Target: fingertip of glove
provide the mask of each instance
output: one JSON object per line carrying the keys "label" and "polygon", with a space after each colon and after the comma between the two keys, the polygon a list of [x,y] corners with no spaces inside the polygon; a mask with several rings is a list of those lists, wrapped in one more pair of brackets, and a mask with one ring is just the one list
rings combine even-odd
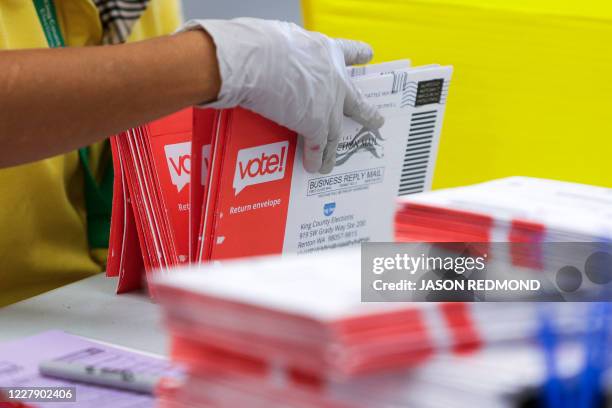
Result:
{"label": "fingertip of glove", "polygon": [[321,154],[306,154],[306,151],[303,160],[303,165],[305,170],[309,173],[315,173],[319,172],[319,171],[322,166],[322,158]]}
{"label": "fingertip of glove", "polygon": [[373,57],[373,48],[368,44],[362,41],[354,40],[340,39],[336,39],[336,41],[342,50],[344,55],[346,65],[364,64],[369,62]]}
{"label": "fingertip of glove", "polygon": [[320,163],[314,163],[306,161],[304,161],[304,168],[306,171],[307,172],[311,174],[315,174],[318,173],[321,167]]}
{"label": "fingertip of glove", "polygon": [[385,119],[379,111],[372,105],[367,104],[363,106],[363,107],[359,115],[353,115],[352,118],[365,127],[369,129],[376,130],[380,128],[384,125]]}
{"label": "fingertip of glove", "polygon": [[360,64],[366,63],[371,61],[374,55],[374,52],[372,46],[362,41],[356,41],[357,56],[356,58],[358,62],[355,63]]}
{"label": "fingertip of glove", "polygon": [[331,173],[335,165],[335,161],[334,163],[324,163],[319,170],[319,173],[325,175]]}

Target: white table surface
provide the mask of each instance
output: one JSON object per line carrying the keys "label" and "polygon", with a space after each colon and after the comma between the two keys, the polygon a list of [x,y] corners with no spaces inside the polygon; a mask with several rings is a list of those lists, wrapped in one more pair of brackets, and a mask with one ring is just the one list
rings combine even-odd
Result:
{"label": "white table surface", "polygon": [[167,336],[161,324],[160,308],[151,301],[146,295],[137,293],[120,295],[115,294],[116,278],[108,278],[100,274],[0,309],[0,341],[10,340],[35,334],[52,329],[58,329],[71,333],[143,351],[166,355],[167,347]]}

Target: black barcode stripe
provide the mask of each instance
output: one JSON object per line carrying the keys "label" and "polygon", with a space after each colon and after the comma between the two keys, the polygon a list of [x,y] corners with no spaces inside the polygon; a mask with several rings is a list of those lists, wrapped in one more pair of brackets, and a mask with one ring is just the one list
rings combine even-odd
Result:
{"label": "black barcode stripe", "polygon": [[403,186],[402,185],[401,190],[405,192],[408,191],[417,190],[422,191],[424,188],[423,184],[424,180],[424,177],[423,180],[420,185],[408,186]]}
{"label": "black barcode stripe", "polygon": [[400,180],[400,182],[406,182],[416,180],[421,180],[425,177],[422,175],[415,175],[417,176],[402,177]]}
{"label": "black barcode stripe", "polygon": [[405,156],[406,157],[425,154],[430,152],[430,147],[432,146],[420,146],[422,147],[408,148],[406,149]]}
{"label": "black barcode stripe", "polygon": [[410,166],[405,166],[405,168],[412,167],[410,168],[415,167],[419,165],[425,164],[429,161],[427,160],[423,160],[416,162],[412,162],[411,161]]}
{"label": "black barcode stripe", "polygon": [[433,131],[434,130],[430,131],[417,132],[409,134],[409,138],[408,143],[409,144],[415,141],[424,140],[433,138]]}
{"label": "black barcode stripe", "polygon": [[424,146],[429,145],[432,143],[429,141],[422,141],[424,142],[411,143],[407,146],[410,148],[411,147]]}
{"label": "black barcode stripe", "polygon": [[416,149],[411,149],[406,152],[404,156],[405,161],[406,160],[411,159],[409,160],[415,159],[413,160],[420,159],[422,155],[427,155],[431,152],[429,147],[426,148]]}
{"label": "black barcode stripe", "polygon": [[423,176],[419,176],[419,179],[414,181],[409,181],[400,183],[400,187],[405,189],[408,188],[418,187],[422,188],[423,187],[423,183],[425,179],[425,175],[421,175]]}
{"label": "black barcode stripe", "polygon": [[411,123],[417,123],[421,121],[431,119],[435,119],[436,117],[436,115],[429,115],[427,116],[423,116],[411,119]]}
{"label": "black barcode stripe", "polygon": [[417,131],[411,132],[409,134],[409,141],[411,140],[415,140],[417,136],[418,137],[433,137],[435,129],[435,126],[432,126],[428,128],[417,129]]}
{"label": "black barcode stripe", "polygon": [[417,112],[413,114],[413,119],[416,116],[421,116],[427,114],[435,114],[437,117],[437,111],[434,110],[432,111]]}
{"label": "black barcode stripe", "polygon": [[406,152],[411,151],[421,150],[425,149],[429,150],[431,146],[431,143],[426,143],[418,144],[407,146]]}
{"label": "black barcode stripe", "polygon": [[436,121],[436,115],[426,115],[428,116],[423,116],[415,118],[414,117],[411,121],[411,124],[415,124],[425,122],[432,120]]}
{"label": "black barcode stripe", "polygon": [[423,166],[414,167],[412,166],[405,167],[402,169],[408,171],[412,171],[421,170],[426,171],[427,166],[425,165],[421,165]]}
{"label": "black barcode stripe", "polygon": [[424,187],[418,187],[420,188],[409,189],[405,189],[401,190],[401,194],[404,196],[412,194],[415,194],[420,193],[424,191]]}
{"label": "black barcode stripe", "polygon": [[413,126],[409,129],[412,131],[416,130],[418,132],[424,131],[429,129],[429,130],[433,131],[436,127],[435,125],[430,125],[424,126],[418,125],[420,126]]}
{"label": "black barcode stripe", "polygon": [[427,177],[427,173],[424,171],[423,171],[419,173],[409,174],[409,176],[416,177],[426,178]]}
{"label": "black barcode stripe", "polygon": [[421,176],[421,180],[419,182],[411,183],[406,183],[400,184],[401,188],[401,189],[406,190],[416,189],[423,188],[423,183],[426,177],[425,176]]}
{"label": "black barcode stripe", "polygon": [[[420,145],[416,145],[416,143],[411,143],[413,142],[409,141],[406,146],[408,151],[409,150],[419,149],[424,148]],[[422,141],[418,141],[416,142],[420,142]]]}
{"label": "black barcode stripe", "polygon": [[417,176],[426,175],[427,170],[425,168],[421,169],[413,169],[405,168],[402,170],[406,172],[405,176],[400,177],[403,178],[404,178],[412,176]]}
{"label": "black barcode stripe", "polygon": [[417,146],[413,147],[408,145],[405,154],[405,155],[412,154],[422,154],[425,152],[429,152],[429,150],[431,146]]}
{"label": "black barcode stripe", "polygon": [[422,186],[423,181],[424,177],[422,177],[421,180],[412,182],[400,183],[400,187],[404,187],[417,186]]}
{"label": "black barcode stripe", "polygon": [[410,138],[409,142],[418,140],[431,139],[433,138],[433,132],[428,132],[426,133],[418,134],[414,134],[408,135],[411,137]]}
{"label": "black barcode stripe", "polygon": [[432,136],[431,135],[427,135],[425,136],[421,136],[413,138],[411,138],[411,142],[426,140],[431,140],[432,138]]}
{"label": "black barcode stripe", "polygon": [[429,156],[430,152],[427,152],[427,154],[425,157],[421,156],[417,157],[408,157],[404,156],[404,160],[407,162],[402,167],[402,169],[408,169],[408,162],[410,162],[412,160],[419,160],[426,159],[425,162],[429,161]]}
{"label": "black barcode stripe", "polygon": [[412,133],[409,134],[409,138],[408,143],[409,144],[413,141],[426,139],[427,138],[433,138],[433,130],[427,130],[429,131],[424,131]]}
{"label": "black barcode stripe", "polygon": [[412,140],[416,140],[417,137],[433,137],[433,129],[429,129],[431,130],[423,130],[418,132],[410,133],[409,136],[409,144]]}
{"label": "black barcode stripe", "polygon": [[426,174],[426,170],[421,170],[417,171],[411,171],[406,173],[406,176],[410,176],[421,175]]}
{"label": "black barcode stripe", "polygon": [[[414,130],[416,126],[420,126],[425,125],[435,124],[436,120],[435,119],[433,120],[428,120],[416,122],[413,122],[411,126],[411,130]],[[430,126],[433,127],[435,126]]]}
{"label": "black barcode stripe", "polygon": [[400,195],[404,196],[406,195],[419,193],[424,191],[424,187],[417,187],[419,188],[405,189],[400,189]]}
{"label": "black barcode stripe", "polygon": [[404,158],[406,160],[416,160],[425,159],[429,160],[429,152],[425,153],[427,154],[420,153],[420,155],[418,156],[409,156],[405,155]]}
{"label": "black barcode stripe", "polygon": [[422,177],[421,180],[420,180],[413,185],[402,185],[400,186],[400,190],[404,192],[409,191],[415,189],[421,190],[421,192],[424,188],[425,181],[425,177]]}
{"label": "black barcode stripe", "polygon": [[404,161],[400,177],[399,194],[400,196],[424,191],[427,178],[427,170],[428,164],[431,158],[432,146],[438,115],[434,109],[425,111],[413,113],[410,123],[404,156]]}
{"label": "black barcode stripe", "polygon": [[421,141],[423,142],[412,143],[408,145],[407,146],[407,150],[410,149],[429,148],[431,144],[431,142],[429,141]]}
{"label": "black barcode stripe", "polygon": [[424,135],[428,134],[433,135],[433,130],[429,130],[427,131],[423,131],[419,132],[409,133],[409,136],[415,136]]}
{"label": "black barcode stripe", "polygon": [[427,167],[428,160],[423,160],[425,161],[422,161],[417,165],[403,166],[402,170],[407,171],[426,170],[426,165]]}
{"label": "black barcode stripe", "polygon": [[426,178],[426,174],[424,172],[423,174],[419,174],[414,176],[410,179],[402,179],[399,186],[404,187],[411,184],[415,184],[419,182],[423,182],[421,181]]}
{"label": "black barcode stripe", "polygon": [[415,140],[410,141],[407,145],[407,150],[414,149],[422,148],[424,143],[431,143],[432,140],[431,137],[428,137],[423,139]]}
{"label": "black barcode stripe", "polygon": [[410,129],[415,131],[413,132],[412,132],[408,135],[414,136],[418,136],[417,133],[427,132],[422,134],[430,133],[428,134],[433,134],[435,127],[434,125],[428,125],[430,126],[418,127],[414,127]]}
{"label": "black barcode stripe", "polygon": [[421,156],[407,156],[409,155],[404,156],[404,160],[406,161],[415,160],[420,160],[424,158],[428,160],[429,160],[429,156],[430,152],[428,151],[427,151],[425,156],[422,156],[423,153],[421,152],[418,154]]}
{"label": "black barcode stripe", "polygon": [[422,122],[412,123],[410,128],[410,132],[420,131],[424,129],[434,129],[436,121],[426,121]]}

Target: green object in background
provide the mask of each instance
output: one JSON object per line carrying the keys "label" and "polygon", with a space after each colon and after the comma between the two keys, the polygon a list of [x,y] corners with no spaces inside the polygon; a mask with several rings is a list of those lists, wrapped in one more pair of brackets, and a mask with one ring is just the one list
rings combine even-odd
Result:
{"label": "green object in background", "polygon": [[[78,150],[79,157],[84,173],[84,190],[86,205],[88,241],[91,248],[108,248],[110,229],[110,220],[112,209],[113,179],[114,175],[113,168],[110,162],[105,163],[104,173],[100,183],[98,184],[92,172],[89,162],[89,148],[85,147]],[[53,0],[33,0],[44,33],[50,48],[65,47],[65,42],[58,21],[56,9]]]}

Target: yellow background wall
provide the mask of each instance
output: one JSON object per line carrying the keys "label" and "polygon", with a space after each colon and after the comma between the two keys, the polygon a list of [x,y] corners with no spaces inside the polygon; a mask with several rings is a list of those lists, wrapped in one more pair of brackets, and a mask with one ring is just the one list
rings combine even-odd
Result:
{"label": "yellow background wall", "polygon": [[510,175],[524,175],[595,184],[612,187],[612,2],[608,0],[380,0],[303,0],[304,21],[307,28],[338,37],[361,39],[374,45],[376,62],[407,57],[416,65],[434,63],[455,65],[451,87],[433,188],[457,186]]}

